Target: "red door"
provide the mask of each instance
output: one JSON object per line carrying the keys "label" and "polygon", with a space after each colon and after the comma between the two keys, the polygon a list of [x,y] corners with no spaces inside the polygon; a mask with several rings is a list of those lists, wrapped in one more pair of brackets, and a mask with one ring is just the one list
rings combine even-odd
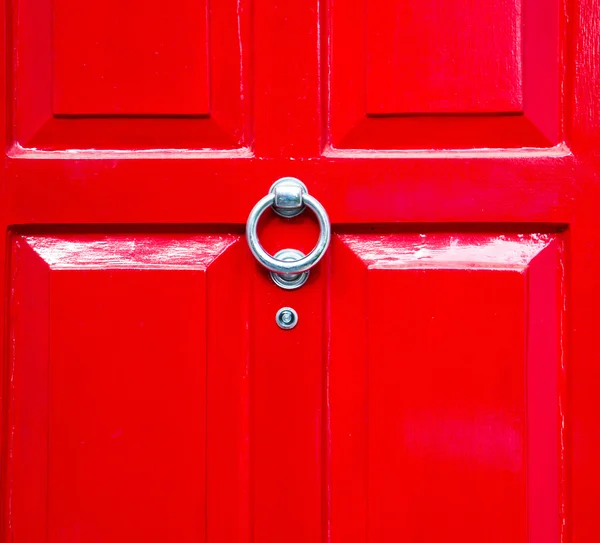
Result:
{"label": "red door", "polygon": [[[204,542],[209,543],[597,543],[600,503],[600,339],[597,316],[600,305],[600,30],[600,5],[594,0],[419,0],[219,0],[143,1],[13,0],[5,6],[4,162],[0,205],[5,323],[2,375],[2,534],[4,543]],[[297,176],[329,214],[333,233],[330,248],[301,288],[282,290],[249,251],[243,229],[249,213],[275,180]],[[309,253],[320,230],[311,212],[287,220],[267,211],[257,232],[270,254],[289,247]],[[295,309],[299,323],[290,331],[278,327],[274,317],[283,306]]]}

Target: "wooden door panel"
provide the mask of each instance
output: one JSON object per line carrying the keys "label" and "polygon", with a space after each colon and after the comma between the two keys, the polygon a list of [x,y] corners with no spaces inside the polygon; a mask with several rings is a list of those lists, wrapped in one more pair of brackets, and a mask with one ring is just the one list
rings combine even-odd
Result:
{"label": "wooden door panel", "polygon": [[560,142],[559,122],[560,62],[562,21],[558,1],[489,0],[485,2],[389,2],[382,0],[337,0],[330,4],[328,61],[330,65],[330,144],[335,148],[378,149],[422,149],[552,147]]}
{"label": "wooden door panel", "polygon": [[432,0],[415,4],[404,2],[389,3],[376,0],[370,0],[366,3],[366,61],[367,113],[373,115],[405,113],[496,113],[523,112],[521,12],[521,0],[489,0],[481,2],[455,0],[442,3]]}
{"label": "wooden door panel", "polygon": [[249,11],[247,3],[218,2],[213,4],[183,0],[167,5],[138,2],[128,3],[126,7],[118,2],[74,2],[70,0],[17,0],[12,17],[14,48],[15,98],[13,144],[45,150],[68,149],[231,149],[249,146],[248,89],[249,63]]}
{"label": "wooden door panel", "polygon": [[[331,283],[331,356],[329,364],[331,530],[333,542],[361,541],[382,542],[454,539],[503,543],[508,541],[559,542],[560,532],[559,508],[561,423],[559,415],[561,356],[562,251],[560,239],[547,235],[501,236],[445,235],[339,235],[332,250],[332,275],[345,279]],[[349,300],[347,293],[352,287],[354,294]]]}
{"label": "wooden door panel", "polygon": [[[10,417],[14,430],[10,437],[8,471],[12,537],[18,541],[166,541],[204,541],[207,532],[206,511],[212,515],[211,536],[216,528],[226,536],[240,532],[240,498],[246,493],[243,444],[247,430],[242,420],[248,395],[244,393],[245,364],[235,349],[245,349],[243,317],[235,290],[223,283],[224,273],[213,277],[211,264],[222,259],[231,270],[242,263],[246,255],[236,246],[237,236],[191,236],[18,236],[14,241],[12,336],[16,339],[12,351]],[[221,348],[223,325],[239,340]],[[240,317],[223,320],[222,303]]]}
{"label": "wooden door panel", "polygon": [[[146,9],[143,1],[130,2],[125,10],[118,1],[80,3],[69,0],[60,0],[53,3],[54,22],[53,29],[53,110],[55,114],[80,115],[146,115],[150,114],[175,115],[209,115],[207,9],[207,2],[186,0],[175,2],[166,10]],[[133,44],[130,35],[132,29],[137,29]]]}

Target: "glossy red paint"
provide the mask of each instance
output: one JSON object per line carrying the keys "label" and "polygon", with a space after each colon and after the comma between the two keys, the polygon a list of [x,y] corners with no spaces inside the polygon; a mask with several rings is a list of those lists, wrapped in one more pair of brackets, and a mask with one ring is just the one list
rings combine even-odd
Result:
{"label": "glossy red paint", "polygon": [[560,94],[562,42],[563,35],[560,0],[489,0],[482,2],[467,0],[406,2],[349,0],[335,0],[328,11],[331,31],[328,35],[330,50],[330,141],[335,148],[390,150],[550,147],[561,142]]}
{"label": "glossy red paint", "polygon": [[[207,1],[185,0],[180,3],[177,10],[146,10],[144,1],[136,0],[122,10],[117,0],[80,3],[69,0],[61,0],[53,2],[53,114],[83,116],[94,114],[104,115],[206,115],[210,113],[208,79]],[[126,29],[139,28],[133,37]],[[112,52],[116,50],[121,51],[117,57]],[[69,83],[74,80],[78,82],[76,86]]]}
{"label": "glossy red paint", "polygon": [[[340,285],[332,283],[331,320],[330,394],[332,541],[381,541],[439,541],[450,532],[462,541],[559,541],[560,513],[558,378],[560,359],[561,243],[557,237],[544,235],[440,235],[412,234],[370,235],[339,235],[332,250],[332,276],[346,276]],[[357,298],[346,298],[351,284]]]}
{"label": "glossy red paint", "polygon": [[[3,542],[185,541],[278,543],[439,542],[596,543],[599,537],[600,357],[596,313],[600,303],[600,173],[599,4],[593,0],[553,0],[420,3],[350,0],[289,2],[274,0],[124,4],[94,2],[11,0],[5,7],[2,143],[4,152],[0,197],[3,340],[1,521]],[[298,291],[279,290],[249,254],[242,231],[249,211],[277,177],[299,176],[329,212],[335,234],[328,254]],[[268,214],[258,229],[267,250],[312,248],[317,235],[314,218],[306,214],[289,222]],[[285,304],[298,310],[299,325],[289,332],[278,329],[274,313]]]}
{"label": "glossy red paint", "polygon": [[136,0],[124,6],[115,0],[111,3],[98,1],[82,3],[69,0],[17,0],[9,6],[11,16],[7,24],[15,46],[11,72],[9,92],[14,99],[8,113],[11,143],[20,148],[52,150],[97,149],[230,149],[249,145],[249,93],[239,91],[249,87],[249,9],[245,2],[213,2],[185,0],[171,10],[160,9],[160,5]]}

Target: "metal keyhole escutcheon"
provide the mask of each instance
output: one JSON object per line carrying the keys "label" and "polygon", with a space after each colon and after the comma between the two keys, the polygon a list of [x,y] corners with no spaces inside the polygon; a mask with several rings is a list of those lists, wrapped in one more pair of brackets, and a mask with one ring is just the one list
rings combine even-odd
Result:
{"label": "metal keyhole escutcheon", "polygon": [[[283,288],[292,289],[298,288],[306,282],[309,270],[320,261],[329,246],[331,235],[331,228],[328,216],[323,206],[313,197],[309,194],[305,185],[297,179],[292,177],[284,177],[275,182],[271,188],[268,195],[261,199],[251,211],[247,221],[246,235],[250,250],[260,263],[271,272],[271,276],[276,284]],[[316,216],[320,226],[320,234],[316,245],[310,253],[306,255],[294,249],[287,249],[280,251],[274,256],[269,254],[261,245],[257,233],[257,226],[262,213],[271,206],[277,214],[285,218],[295,217],[303,212],[306,207],[310,208]]]}

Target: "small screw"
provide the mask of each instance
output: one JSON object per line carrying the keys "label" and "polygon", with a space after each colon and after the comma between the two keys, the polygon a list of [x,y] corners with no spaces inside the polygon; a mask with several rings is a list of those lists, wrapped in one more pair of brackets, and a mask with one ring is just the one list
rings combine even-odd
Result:
{"label": "small screw", "polygon": [[292,308],[288,307],[284,307],[279,310],[276,315],[276,321],[279,327],[285,330],[291,329],[295,327],[298,321],[298,316],[296,311]]}

